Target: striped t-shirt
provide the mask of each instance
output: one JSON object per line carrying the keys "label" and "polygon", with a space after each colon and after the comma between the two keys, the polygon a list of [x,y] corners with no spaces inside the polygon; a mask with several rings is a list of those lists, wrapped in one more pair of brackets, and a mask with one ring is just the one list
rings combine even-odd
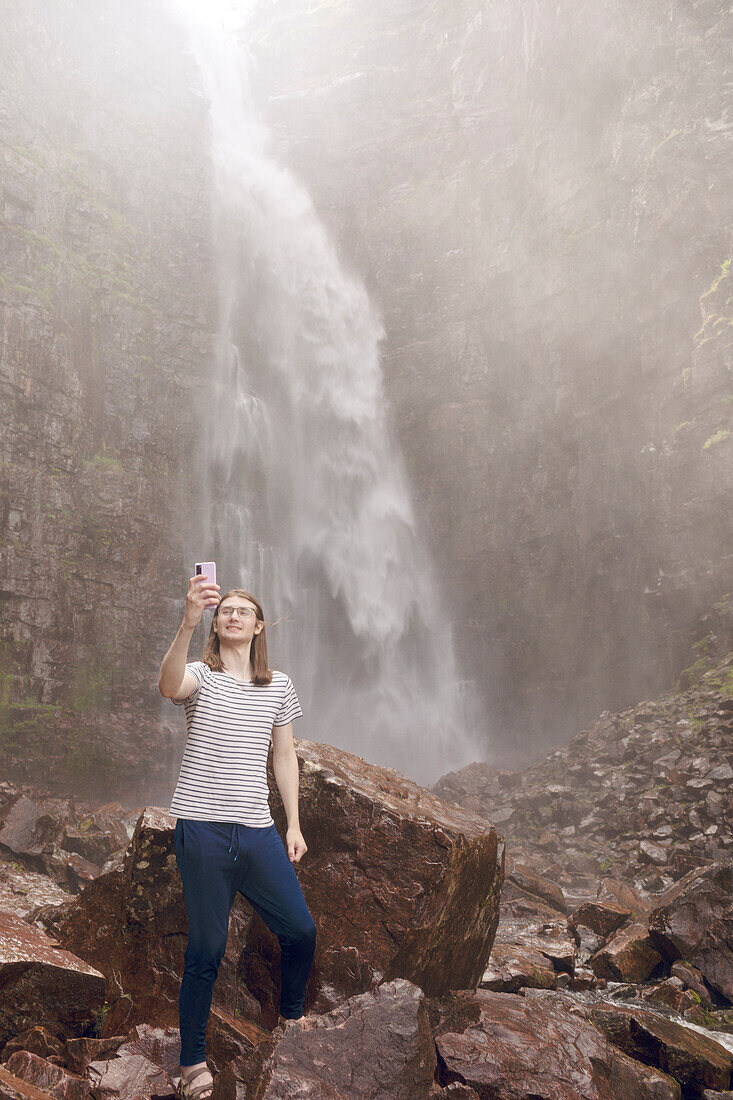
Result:
{"label": "striped t-shirt", "polygon": [[169,812],[177,817],[223,822],[237,822],[248,826],[267,827],[273,824],[268,801],[267,760],[273,725],[282,726],[303,714],[291,680],[285,673],[274,670],[270,685],[257,685],[239,680],[226,672],[214,672],[202,660],[186,664],[186,672],[192,672],[198,685],[185,700],[171,700],[185,707],[187,738],[178,780]]}

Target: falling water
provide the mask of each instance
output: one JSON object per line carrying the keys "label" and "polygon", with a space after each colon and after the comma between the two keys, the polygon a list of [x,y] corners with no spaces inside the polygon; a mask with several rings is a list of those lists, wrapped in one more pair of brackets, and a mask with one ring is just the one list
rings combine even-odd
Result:
{"label": "falling water", "polygon": [[450,615],[443,603],[413,508],[403,463],[389,427],[378,346],[386,334],[360,280],[343,265],[302,184],[272,158],[268,133],[255,115],[248,86],[247,55],[233,32],[196,0],[175,0],[208,99],[211,152],[215,183],[212,211],[218,274],[219,324],[212,381],[195,392],[201,417],[203,498],[208,503],[196,559],[215,557],[221,589],[243,586],[260,596],[268,620],[284,615],[288,621],[267,630],[271,665],[289,671],[305,711],[295,734],[330,743],[428,784],[447,771],[483,757],[475,691],[456,674]]}

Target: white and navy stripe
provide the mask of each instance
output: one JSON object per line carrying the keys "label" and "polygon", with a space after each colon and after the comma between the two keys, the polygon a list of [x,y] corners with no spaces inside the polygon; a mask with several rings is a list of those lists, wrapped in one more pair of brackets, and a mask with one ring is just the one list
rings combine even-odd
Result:
{"label": "white and navy stripe", "polygon": [[192,672],[198,685],[186,699],[172,702],[185,707],[187,738],[179,776],[169,812],[177,817],[224,822],[235,822],[254,827],[267,827],[274,823],[269,808],[266,766],[273,724],[279,727],[303,715],[292,681],[285,673],[274,670],[271,685],[261,685],[240,681],[226,672],[215,673],[202,661],[186,664],[186,672]]}

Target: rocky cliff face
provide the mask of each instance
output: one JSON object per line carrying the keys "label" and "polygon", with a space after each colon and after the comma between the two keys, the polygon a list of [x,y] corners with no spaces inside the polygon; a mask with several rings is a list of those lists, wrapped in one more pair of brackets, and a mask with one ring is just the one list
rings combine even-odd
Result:
{"label": "rocky cliff face", "polygon": [[[497,757],[521,759],[590,722],[603,708],[618,709],[669,684],[699,637],[703,656],[725,652],[731,636],[730,593],[730,271],[725,226],[724,26],[718,5],[669,3],[642,9],[620,0],[602,15],[582,0],[555,11],[534,4],[321,3],[287,0],[259,8],[246,35],[255,63],[254,92],[283,158],[305,180],[345,259],[363,276],[387,323],[384,362],[392,415],[454,612],[455,633],[466,674],[485,684]],[[155,680],[162,644],[174,625],[196,512],[191,465],[197,428],[190,391],[207,373],[217,312],[213,298],[206,113],[180,30],[159,5],[100,6],[87,0],[56,6],[32,0],[4,7],[0,58],[0,371],[2,402],[0,725],[5,762],[36,781],[76,771],[83,782],[147,767],[159,728]],[[130,697],[150,718],[130,719]]]}
{"label": "rocky cliff face", "polygon": [[[725,14],[715,2],[639,5],[617,0],[602,11],[586,0],[548,8],[530,0],[516,4],[379,2],[368,0],[318,4],[284,0],[276,6],[260,4],[245,37],[255,61],[255,89],[261,111],[275,132],[280,156],[306,181],[344,256],[363,276],[386,321],[384,365],[394,420],[452,605],[458,645],[467,674],[484,683],[498,756],[526,760],[531,748],[553,744],[606,708],[617,709],[670,685],[687,659],[688,645],[712,631],[705,614],[731,589],[730,512],[725,503],[731,484],[730,250],[726,232]],[[726,652],[732,629],[726,613],[708,644]]]}
{"label": "rocky cliff face", "polygon": [[[82,0],[59,6],[33,0],[25,5],[3,4],[0,50],[0,370],[3,427],[0,499],[3,687],[0,711],[3,761],[39,778],[38,758],[49,760],[48,778],[103,782],[105,775],[145,767],[149,745],[160,746],[156,722],[136,726],[129,708],[160,703],[155,685],[161,640],[172,631],[172,595],[180,589],[182,543],[193,509],[189,455],[195,427],[190,390],[207,371],[214,306],[210,270],[209,184],[204,104],[192,91],[192,65],[177,27],[158,4],[128,3],[121,8]],[[93,714],[111,706],[122,720],[114,726]]]}

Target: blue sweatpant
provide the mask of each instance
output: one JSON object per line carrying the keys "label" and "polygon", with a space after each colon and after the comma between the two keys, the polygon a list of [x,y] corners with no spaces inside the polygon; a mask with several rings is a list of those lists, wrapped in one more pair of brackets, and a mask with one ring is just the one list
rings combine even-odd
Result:
{"label": "blue sweatpant", "polygon": [[181,875],[188,915],[189,931],[179,1002],[181,1048],[180,1065],[189,1066],[205,1061],[205,1035],[215,979],[226,948],[231,907],[238,891],[244,896],[281,942],[281,982],[280,1015],[290,1019],[303,1015],[305,990],[315,950],[316,928],[285,846],[274,824],[266,828],[250,827],[238,823],[177,819],[174,836],[175,857]]}

